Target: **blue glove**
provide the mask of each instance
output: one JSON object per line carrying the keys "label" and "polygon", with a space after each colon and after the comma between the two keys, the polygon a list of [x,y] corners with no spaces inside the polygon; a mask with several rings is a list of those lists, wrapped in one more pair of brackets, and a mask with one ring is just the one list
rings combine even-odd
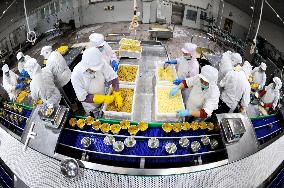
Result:
{"label": "blue glove", "polygon": [[30,77],[27,71],[23,69],[21,73],[22,77],[27,78],[25,77]]}
{"label": "blue glove", "polygon": [[178,94],[179,88],[177,86],[173,88],[172,88],[169,94],[170,97],[174,96],[177,92]]}
{"label": "blue glove", "polygon": [[118,70],[118,64],[114,59],[111,63],[111,65],[114,71],[117,72]]}
{"label": "blue glove", "polygon": [[175,59],[171,60],[169,60],[164,63],[168,64],[177,64],[177,60]]}
{"label": "blue glove", "polygon": [[22,89],[26,87],[27,86],[23,83],[20,83],[16,85],[16,89]]}
{"label": "blue glove", "polygon": [[23,76],[19,76],[18,79],[18,81],[23,81],[25,78]]}
{"label": "blue glove", "polygon": [[190,110],[188,109],[184,110],[179,110],[176,112],[176,116],[179,117],[183,117],[190,116]]}
{"label": "blue glove", "polygon": [[177,78],[177,79],[173,81],[174,86],[175,85],[180,85],[178,84],[182,83],[182,79]]}

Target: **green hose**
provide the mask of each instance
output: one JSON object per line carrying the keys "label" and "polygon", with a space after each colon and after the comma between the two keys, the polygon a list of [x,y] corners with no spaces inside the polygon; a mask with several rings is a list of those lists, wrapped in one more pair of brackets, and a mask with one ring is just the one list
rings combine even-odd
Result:
{"label": "green hose", "polygon": [[29,110],[33,110],[33,107],[31,106],[26,105],[22,103],[18,103],[14,102],[16,103],[11,102],[7,102],[9,103],[7,104],[16,105],[25,109]]}
{"label": "green hose", "polygon": [[[118,124],[122,121],[120,120],[111,119],[110,119],[99,118],[95,120],[99,120],[102,123],[117,124]],[[163,123],[155,122],[148,122],[148,126],[151,127],[161,127]],[[74,117],[78,119],[86,119],[86,116],[82,116],[76,115]],[[138,125],[138,122],[132,121],[130,121],[130,124],[133,125]]]}
{"label": "green hose", "polygon": [[276,116],[276,114],[269,114],[271,115],[266,115],[249,118],[252,120],[255,120],[262,119],[274,116]]}

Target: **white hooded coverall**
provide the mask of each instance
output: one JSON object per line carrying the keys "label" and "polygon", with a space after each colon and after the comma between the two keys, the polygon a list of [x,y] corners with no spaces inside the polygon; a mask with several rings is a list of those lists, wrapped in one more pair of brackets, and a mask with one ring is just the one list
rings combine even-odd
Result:
{"label": "white hooded coverall", "polygon": [[263,71],[258,70],[261,68],[259,67],[257,67],[253,69],[252,74],[253,78],[253,82],[259,84],[262,89],[265,85],[266,81],[266,73]]}
{"label": "white hooded coverall", "polygon": [[219,65],[219,82],[222,78],[226,77],[225,76],[229,71],[233,70],[233,67],[231,58],[232,52],[230,51],[226,51],[228,52],[223,53],[220,64]]}
{"label": "white hooded coverall", "polygon": [[224,88],[224,89],[221,95],[221,100],[231,109],[230,112],[232,112],[235,110],[241,100],[241,105],[244,109],[247,108],[250,102],[250,94],[251,88],[246,75],[244,71],[243,70],[239,71],[235,71],[233,70],[229,72],[228,72],[224,78],[219,82],[220,87]]}
{"label": "white hooded coverall", "polygon": [[48,57],[46,64],[46,69],[47,69],[54,75],[54,79],[57,86],[62,87],[64,86],[70,81],[71,77],[71,73],[72,73],[67,64],[66,61],[60,53],[56,51],[52,51]]}
{"label": "white hooded coverall", "polygon": [[195,44],[189,43],[185,43],[184,47],[182,49],[183,52],[190,53],[192,57],[192,59],[190,60],[188,60],[184,57],[178,58],[177,61],[177,74],[179,79],[184,79],[189,78],[195,76],[199,74],[199,63],[196,58],[196,50],[197,46]]}
{"label": "white hooded coverall", "polygon": [[32,79],[31,83],[30,84],[31,96],[33,100],[39,100],[39,99],[43,100],[44,104],[58,106],[60,102],[61,98],[61,95],[58,89],[55,85],[54,80],[54,78],[52,74],[49,70],[44,68],[42,69],[41,70],[40,66],[35,59],[32,58],[27,61],[25,65],[25,69],[29,74]]}
{"label": "white hooded coverall", "polygon": [[[207,114],[208,117],[212,115],[212,112],[218,108],[218,104],[220,95],[220,93],[219,89],[217,85],[218,75],[218,70],[214,68],[211,66],[205,65],[207,66],[202,67],[201,72],[200,74],[190,78],[186,79],[186,83],[190,91],[188,99],[186,103],[186,108],[191,110],[189,111],[195,111],[200,109],[204,109],[204,110]],[[208,80],[209,84],[209,88],[205,90],[204,91],[201,87],[200,75],[205,77]]]}
{"label": "white hooded coverall", "polygon": [[[265,89],[266,93],[262,96],[261,101],[265,104],[272,104],[273,110],[277,106],[280,96],[280,90],[282,86],[282,83],[280,79],[279,78],[273,78],[274,83],[275,81],[275,88],[273,83],[272,83],[265,87]],[[277,79],[277,81],[275,80]]]}
{"label": "white hooded coverall", "polygon": [[12,101],[16,99],[17,95],[16,91],[17,79],[18,77],[13,71],[9,70],[9,76],[7,77],[3,71],[3,87],[7,92],[9,96],[10,100],[12,100]]}
{"label": "white hooded coverall", "polygon": [[[77,64],[72,72],[71,81],[77,97],[79,101],[81,101],[83,106],[86,113],[92,112],[99,106],[92,103],[85,102],[87,95],[92,94],[90,95],[97,94],[105,94],[105,81],[109,82],[118,77],[116,73],[115,73],[110,65],[104,62],[102,55],[98,49],[93,47],[86,50],[83,54],[82,61]],[[92,75],[86,72],[87,69],[96,69],[96,72]]]}

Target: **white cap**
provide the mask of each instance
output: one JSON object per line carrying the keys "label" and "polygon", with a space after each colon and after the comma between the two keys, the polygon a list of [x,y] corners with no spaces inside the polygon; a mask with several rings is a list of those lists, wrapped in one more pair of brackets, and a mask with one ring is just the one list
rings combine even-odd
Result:
{"label": "white cap", "polygon": [[261,69],[265,71],[267,69],[267,65],[266,64],[262,62],[260,66]]}
{"label": "white cap", "polygon": [[85,70],[90,69],[96,71],[100,70],[103,67],[104,63],[101,52],[97,49],[98,48],[93,47],[85,50],[82,56],[82,61],[81,61],[84,66],[84,70],[82,71],[87,71]]}
{"label": "white cap", "polygon": [[36,59],[32,58],[29,58],[25,64],[24,67],[25,70],[27,71],[31,78],[33,78],[33,75],[38,72],[41,71],[41,68]]}
{"label": "white cap", "polygon": [[44,56],[44,57],[46,60],[52,51],[52,47],[50,46],[44,46],[41,50],[41,51],[40,55]]}
{"label": "white cap", "polygon": [[191,53],[192,56],[195,56],[195,52],[197,47],[197,45],[192,43],[185,43],[183,48],[181,49],[183,53]]}
{"label": "white cap", "polygon": [[206,65],[201,68],[201,74],[200,72],[199,77],[210,84],[216,84],[218,79],[218,70],[215,68],[209,65]]}
{"label": "white cap", "polygon": [[238,53],[233,53],[231,56],[232,65],[235,67],[237,65],[242,63],[242,58],[240,54]]}
{"label": "white cap", "polygon": [[9,68],[7,64],[5,64],[2,66],[2,70],[4,73],[9,72]]}
{"label": "white cap", "polygon": [[24,55],[22,52],[18,52],[16,56],[16,57],[18,61],[25,56]]}
{"label": "white cap", "polygon": [[275,78],[274,76],[273,81],[276,85],[275,89],[279,89],[277,90],[281,89],[282,85],[282,82],[280,78],[276,77]]}
{"label": "white cap", "polygon": [[102,34],[96,33],[94,33],[90,35],[89,38],[90,42],[92,46],[92,47],[96,47],[103,46],[105,43],[104,36]]}

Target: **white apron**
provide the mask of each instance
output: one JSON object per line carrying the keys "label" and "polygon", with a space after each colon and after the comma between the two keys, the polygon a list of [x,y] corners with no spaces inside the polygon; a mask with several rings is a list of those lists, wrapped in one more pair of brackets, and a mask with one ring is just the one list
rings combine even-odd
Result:
{"label": "white apron", "polygon": [[[88,94],[105,94],[105,80],[103,74],[100,72],[96,72],[95,74],[95,78],[90,78],[86,77],[84,78],[85,86],[87,90]],[[87,115],[89,112],[93,112],[101,105],[96,105],[92,103],[90,103],[82,102],[82,105]]]}
{"label": "white apron", "polygon": [[191,88],[189,88],[190,90],[189,96],[187,101],[186,104],[186,108],[190,110],[190,111],[194,111],[198,110],[202,108],[205,102],[205,100],[208,96],[208,93],[209,89],[205,90],[202,91],[201,87],[201,83],[199,82],[198,82]]}

